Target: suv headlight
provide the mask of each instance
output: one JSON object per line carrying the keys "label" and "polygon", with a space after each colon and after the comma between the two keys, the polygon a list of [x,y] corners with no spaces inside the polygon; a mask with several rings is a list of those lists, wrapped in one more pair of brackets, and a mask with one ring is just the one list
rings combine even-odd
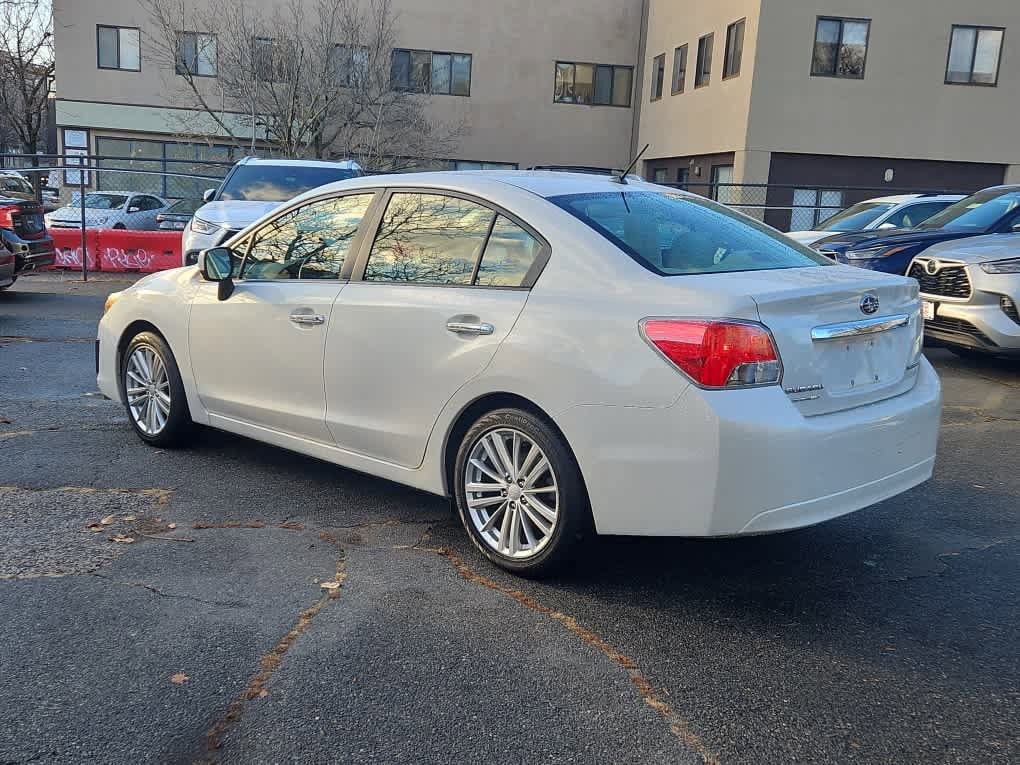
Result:
{"label": "suv headlight", "polygon": [[1020,274],[1020,258],[1011,258],[1002,260],[980,263],[979,265],[982,270],[989,274]]}
{"label": "suv headlight", "polygon": [[191,229],[195,232],[201,234],[213,234],[218,230],[219,226],[205,221],[196,216],[191,219]]}
{"label": "suv headlight", "polygon": [[907,247],[896,247],[880,246],[858,250],[846,250],[845,257],[849,260],[861,260],[887,257],[907,249]]}

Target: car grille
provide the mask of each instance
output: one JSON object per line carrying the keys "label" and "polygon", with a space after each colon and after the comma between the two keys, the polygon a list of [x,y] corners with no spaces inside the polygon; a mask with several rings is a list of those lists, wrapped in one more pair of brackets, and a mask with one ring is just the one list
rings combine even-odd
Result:
{"label": "car grille", "polygon": [[936,317],[935,319],[925,321],[925,329],[940,330],[968,335],[978,340],[984,344],[990,346],[996,345],[991,339],[972,324],[965,320],[957,318],[941,317]]}
{"label": "car grille", "polygon": [[908,275],[919,282],[921,292],[930,295],[957,298],[969,298],[971,294],[971,286],[965,267],[958,265],[942,265],[935,274],[930,274],[926,269],[927,260],[917,260],[911,266]]}

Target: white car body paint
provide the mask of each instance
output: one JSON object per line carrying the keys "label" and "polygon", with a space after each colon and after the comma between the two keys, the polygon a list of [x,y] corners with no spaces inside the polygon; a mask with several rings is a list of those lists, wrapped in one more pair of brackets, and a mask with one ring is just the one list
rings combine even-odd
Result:
{"label": "white car body paint", "polygon": [[[361,188],[425,187],[473,195],[512,212],[535,228],[552,246],[550,260],[531,291],[326,281],[298,295],[306,281],[255,286],[238,279],[235,294],[222,303],[193,266],[148,277],[125,292],[100,322],[99,388],[119,401],[117,348],[130,324],[144,320],[160,330],[178,359],[193,420],[436,493],[447,494],[445,463],[448,436],[463,409],[484,395],[507,392],[526,398],[551,416],[578,460],[589,493],[598,532],[606,534],[713,536],[794,529],[860,509],[921,483],[932,474],[940,415],[940,383],[920,352],[920,305],[915,282],[900,277],[843,266],[663,277],[646,270],[587,226],[542,197],[588,191],[663,191],[637,180],[621,187],[603,178],[556,173],[439,173],[354,179],[318,189],[302,198]],[[652,349],[638,334],[641,319],[673,316],[760,320],[773,331],[784,368],[782,384],[735,390],[702,390]],[[862,318],[857,301],[868,291],[881,299],[879,316],[906,315],[905,325],[872,337],[877,345],[862,353],[847,353],[846,343],[813,343],[812,328]],[[494,325],[493,335],[464,339],[445,331],[448,318],[470,314]],[[329,318],[321,328],[296,327],[286,319],[292,308],[311,308]]]}

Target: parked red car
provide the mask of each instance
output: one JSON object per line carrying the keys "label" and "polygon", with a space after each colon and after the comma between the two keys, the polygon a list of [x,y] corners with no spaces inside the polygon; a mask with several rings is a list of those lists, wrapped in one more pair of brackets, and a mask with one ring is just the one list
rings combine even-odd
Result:
{"label": "parked red car", "polygon": [[46,230],[43,215],[43,208],[38,202],[7,198],[0,198],[0,262],[0,290],[10,287],[20,273],[52,265],[55,261],[55,249],[53,240]]}

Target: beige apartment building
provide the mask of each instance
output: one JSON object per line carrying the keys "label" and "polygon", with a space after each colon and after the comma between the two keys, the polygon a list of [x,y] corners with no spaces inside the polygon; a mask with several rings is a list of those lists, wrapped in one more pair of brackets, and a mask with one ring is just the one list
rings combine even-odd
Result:
{"label": "beige apartment building", "polygon": [[[454,51],[466,81],[457,93],[431,95],[433,110],[461,117],[465,127],[447,167],[562,165],[624,167],[637,147],[650,144],[640,169],[651,179],[684,184],[733,201],[748,201],[765,190],[729,187],[724,184],[768,184],[769,222],[788,226],[792,204],[820,213],[883,189],[969,190],[1020,178],[1020,2],[1012,0],[754,0],[514,0],[393,0],[398,17],[398,46],[446,65]],[[156,164],[179,158],[215,159],[208,149],[175,139],[181,116],[179,75],[157,63],[147,49],[152,23],[138,0],[54,0],[58,139],[67,152]],[[275,0],[250,0],[269,7]]]}

